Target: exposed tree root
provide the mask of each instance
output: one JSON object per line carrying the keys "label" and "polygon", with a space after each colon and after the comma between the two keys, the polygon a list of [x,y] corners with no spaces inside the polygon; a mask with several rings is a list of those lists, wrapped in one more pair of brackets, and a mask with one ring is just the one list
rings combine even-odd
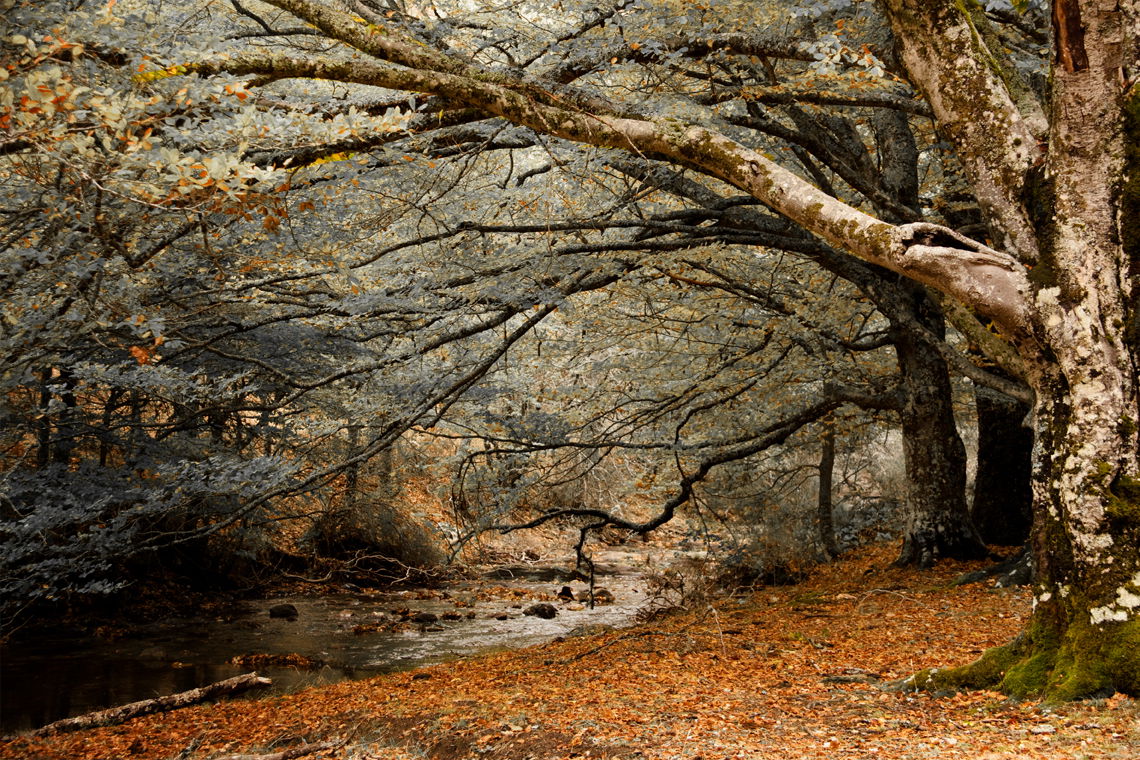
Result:
{"label": "exposed tree root", "polygon": [[1040,697],[1049,702],[1063,702],[1083,699],[1108,697],[1118,692],[1134,696],[1140,695],[1140,623],[1134,620],[1125,623],[1097,626],[1075,621],[1061,636],[1036,620],[1027,631],[1008,644],[988,650],[975,662],[956,668],[922,670],[896,685],[903,689],[947,691],[993,689],[1017,698]]}

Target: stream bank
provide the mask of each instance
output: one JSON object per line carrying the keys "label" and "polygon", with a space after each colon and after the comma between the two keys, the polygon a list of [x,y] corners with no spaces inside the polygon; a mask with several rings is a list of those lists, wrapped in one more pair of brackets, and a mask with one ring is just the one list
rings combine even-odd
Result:
{"label": "stream bank", "polygon": [[[276,596],[247,602],[240,612],[222,617],[180,617],[131,627],[126,635],[116,638],[38,631],[34,637],[15,638],[0,651],[0,717],[0,732],[10,734],[83,713],[190,689],[254,670],[273,679],[272,694],[418,667],[494,651],[528,646],[578,634],[631,625],[645,602],[645,572],[663,561],[660,551],[607,550],[594,556],[598,566],[597,587],[609,590],[614,602],[591,607],[581,599],[588,586],[565,571],[572,561],[486,568],[479,578],[448,582],[437,588],[413,588],[396,591],[351,590],[318,595]],[[523,613],[537,602],[553,606],[556,615],[549,619]],[[296,616],[271,617],[270,609],[291,604]],[[563,586],[569,586],[575,598],[559,598]]]}
{"label": "stream bank", "polygon": [[0,739],[0,758],[15,760],[169,760],[176,757],[204,760],[237,754],[279,753],[328,740],[340,748],[322,753],[329,760],[564,760],[569,757],[644,760],[819,758],[989,760],[1132,760],[1140,743],[1140,702],[1119,694],[1110,699],[1064,706],[1010,700],[988,691],[948,697],[879,688],[920,668],[968,662],[990,647],[1008,642],[1022,629],[1032,601],[1028,589],[952,584],[962,573],[982,569],[987,562],[944,562],[929,570],[893,567],[896,543],[851,552],[838,562],[813,569],[809,578],[795,586],[761,588],[600,637],[576,638],[255,701],[231,700],[141,717],[126,724],[40,738]]}

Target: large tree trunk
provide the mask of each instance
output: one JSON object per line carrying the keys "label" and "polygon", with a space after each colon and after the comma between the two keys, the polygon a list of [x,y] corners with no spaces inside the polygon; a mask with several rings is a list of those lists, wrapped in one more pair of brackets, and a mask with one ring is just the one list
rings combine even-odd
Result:
{"label": "large tree trunk", "polygon": [[[1116,392],[1102,393],[1099,381],[1087,376],[1078,386],[1072,376],[1086,373],[1069,371],[1069,378],[1057,375],[1057,393],[1038,405],[1040,447],[1034,484],[1037,512],[1033,540],[1038,576],[1035,611],[1028,634],[1029,657],[1008,670],[1003,683],[1008,692],[1046,692],[1054,698],[1065,699],[1118,690],[1140,695],[1140,510],[1140,482],[1137,478],[1135,429],[1136,403],[1134,380],[1118,376]],[[1049,663],[1052,672],[1045,674],[1033,669],[1034,658]],[[1103,340],[1104,357],[1112,354],[1111,340]]]}
{"label": "large tree trunk", "polygon": [[[1130,178],[1133,193],[1140,162],[1140,90],[1133,84],[1130,98],[1121,88],[1122,65],[1135,66],[1140,9],[1135,2],[1056,0],[1054,10],[1057,62],[1053,74],[1053,110],[1046,174],[1040,188],[1053,222],[1042,229],[1042,274],[1035,279],[1040,339],[1050,354],[1037,363],[1037,445],[1034,482],[1035,514],[1034,546],[1038,569],[1036,607],[1027,636],[1028,653],[1007,671],[1003,682],[1008,691],[1043,691],[1053,698],[1066,699],[1115,690],[1140,695],[1140,461],[1137,436],[1138,402],[1137,356],[1136,313],[1129,308],[1140,258],[1134,218],[1123,219],[1122,178]],[[1127,160],[1124,136],[1126,123],[1130,128]],[[1122,119],[1125,102],[1131,115]]]}
{"label": "large tree trunk", "polygon": [[[895,564],[928,567],[941,558],[976,558],[987,555],[987,549],[974,529],[969,516],[965,494],[966,476],[966,452],[955,423],[948,369],[941,354],[912,330],[895,330],[894,337],[901,378],[902,400],[900,415],[907,480],[906,523],[901,552]],[[921,288],[914,288],[915,313],[929,331],[941,337],[944,332],[943,318]]]}
{"label": "large tree trunk", "polygon": [[975,386],[978,432],[977,464],[971,514],[973,522],[981,537],[988,545],[1019,546],[1027,543],[1032,523],[1032,465],[1033,431],[1024,423],[1030,411],[1029,405],[1002,393],[982,386]]}
{"label": "large tree trunk", "polygon": [[[900,413],[907,480],[906,521],[898,564],[928,567],[943,558],[972,558],[986,555],[986,549],[971,523],[965,498],[966,456],[953,413],[953,399],[948,366],[943,356],[930,344],[930,337],[945,339],[945,317],[925,288],[889,277],[872,289],[879,294],[875,302],[891,322],[900,376]],[[873,125],[884,191],[902,208],[915,205],[919,196],[919,152],[905,113],[887,110],[875,115]],[[885,208],[878,208],[881,218],[897,223],[914,220],[919,214],[905,220]]]}
{"label": "large tree trunk", "polygon": [[[1022,197],[1031,197],[1038,252],[1010,243],[1024,260],[1039,252],[1031,273],[1032,337],[1019,342],[1036,396],[1035,414],[1033,551],[1037,569],[1034,610],[1026,631],[1013,643],[987,652],[980,661],[962,668],[916,674],[918,685],[993,687],[1016,695],[1041,694],[1055,701],[1119,692],[1140,695],[1140,459],[1138,452],[1137,358],[1140,346],[1135,297],[1140,257],[1135,211],[1140,163],[1140,88],[1126,80],[1140,50],[1140,6],[1133,0],[1054,0],[1055,54],[1048,148],[1040,167],[1026,172]],[[926,89],[939,78],[931,72],[961,71],[970,46],[952,50],[922,41],[934,33],[944,44],[956,23],[969,34],[969,27],[951,4],[890,0],[897,36],[908,36],[907,66]],[[975,182],[992,181],[1008,192],[1018,174],[1006,173],[963,133],[953,138],[961,151],[973,151]],[[973,97],[944,89],[950,102],[934,104],[941,123],[961,121],[971,113],[951,99]],[[938,25],[929,14],[937,5]],[[1016,120],[1015,108],[1002,113]]]}

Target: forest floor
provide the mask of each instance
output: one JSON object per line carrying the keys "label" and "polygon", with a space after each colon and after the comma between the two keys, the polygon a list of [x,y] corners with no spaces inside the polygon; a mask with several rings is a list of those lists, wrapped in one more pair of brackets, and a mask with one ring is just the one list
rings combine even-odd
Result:
{"label": "forest floor", "polygon": [[1007,641],[1020,629],[1029,610],[1029,591],[978,584],[954,587],[951,580],[978,563],[945,563],[930,571],[891,568],[892,547],[864,550],[817,570],[800,585],[767,588],[647,622],[638,627],[258,700],[234,700],[135,719],[127,724],[39,739],[24,737],[0,741],[0,758],[78,760],[141,758],[196,760],[245,753],[279,753],[314,742],[337,741],[335,749],[304,755],[311,758],[416,760],[602,758],[771,759],[1038,758],[1140,758],[1140,703],[1125,696],[1057,707],[981,692],[947,695],[885,691],[882,686],[922,668],[971,661],[987,648]]}

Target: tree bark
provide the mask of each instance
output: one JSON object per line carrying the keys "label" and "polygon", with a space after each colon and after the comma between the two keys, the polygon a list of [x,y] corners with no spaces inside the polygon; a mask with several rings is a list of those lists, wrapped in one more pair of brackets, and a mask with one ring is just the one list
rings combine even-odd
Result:
{"label": "tree bark", "polygon": [[821,452],[818,469],[817,523],[819,538],[825,558],[829,560],[838,556],[838,552],[833,521],[833,501],[832,494],[835,457],[835,431],[833,422],[829,419],[824,421],[824,427],[821,439]]}
{"label": "tree bark", "polygon": [[[965,495],[966,475],[965,448],[956,428],[948,370],[941,354],[927,342],[917,338],[913,330],[896,330],[894,336],[902,386],[902,404],[900,415],[907,480],[906,523],[902,547],[895,564],[928,567],[943,558],[965,559],[986,556],[987,550],[970,521]],[[918,317],[926,328],[941,337],[944,331],[943,319],[922,288],[914,288],[912,293]]]}
{"label": "tree bark", "polygon": [[[1042,165],[1005,182],[1022,187],[1032,198],[1038,251],[1015,250],[1023,260],[1040,253],[1031,274],[1032,341],[1019,344],[1036,397],[1033,469],[1034,521],[1032,544],[1036,568],[1034,611],[1025,633],[1011,644],[988,651],[977,663],[951,670],[923,671],[912,678],[917,686],[998,688],[1015,695],[1041,695],[1056,701],[1122,692],[1140,695],[1140,471],[1138,367],[1140,344],[1134,301],[1140,258],[1136,220],[1123,215],[1140,161],[1140,89],[1125,76],[1140,56],[1140,6],[1133,0],[1055,0],[1056,43],[1048,150]],[[926,30],[938,28],[934,5],[943,13],[953,2],[889,1],[896,36],[910,44],[908,69],[926,91],[937,82],[932,69],[960,67],[969,50],[942,45],[943,60],[922,60],[933,50],[920,41]],[[931,102],[940,123],[970,105],[952,101],[975,97],[973,90],[947,94],[951,102]],[[952,134],[960,153],[972,155],[999,180],[976,139]]]}
{"label": "tree bark", "polygon": [[34,731],[33,736],[41,736],[102,726],[118,724],[148,714],[176,709],[216,698],[270,685],[272,681],[255,673],[248,673],[198,688],[171,695],[145,700],[61,720],[46,725]]}
{"label": "tree bark", "polygon": [[74,391],[76,384],[75,378],[69,369],[61,367],[57,381],[63,389],[59,396],[64,408],[57,415],[55,440],[53,442],[51,454],[52,462],[58,464],[66,466],[70,463],[72,450],[76,447],[80,425],[78,404]]}
{"label": "tree bark", "polygon": [[1057,34],[1057,63],[1053,70],[1053,109],[1044,192],[1054,223],[1042,229],[1042,261],[1052,266],[1034,282],[1041,340],[1052,356],[1036,363],[1037,437],[1034,485],[1035,506],[1034,553],[1038,563],[1036,607],[1027,635],[1028,652],[1007,671],[1002,683],[1008,691],[1043,692],[1057,700],[1118,691],[1140,695],[1140,450],[1137,437],[1140,402],[1137,367],[1139,342],[1125,327],[1138,317],[1128,309],[1140,257],[1134,219],[1120,217],[1122,182],[1140,168],[1140,90],[1133,84],[1131,93],[1121,92],[1121,74],[1135,65],[1140,47],[1140,9],[1135,2],[1058,0],[1053,7],[1072,34]]}
{"label": "tree bark", "polygon": [[1030,406],[995,390],[975,385],[978,432],[977,466],[971,512],[973,522],[985,544],[1005,546],[1022,546],[1028,542],[1032,523],[1032,463],[1033,431],[1024,424],[1030,412]]}

